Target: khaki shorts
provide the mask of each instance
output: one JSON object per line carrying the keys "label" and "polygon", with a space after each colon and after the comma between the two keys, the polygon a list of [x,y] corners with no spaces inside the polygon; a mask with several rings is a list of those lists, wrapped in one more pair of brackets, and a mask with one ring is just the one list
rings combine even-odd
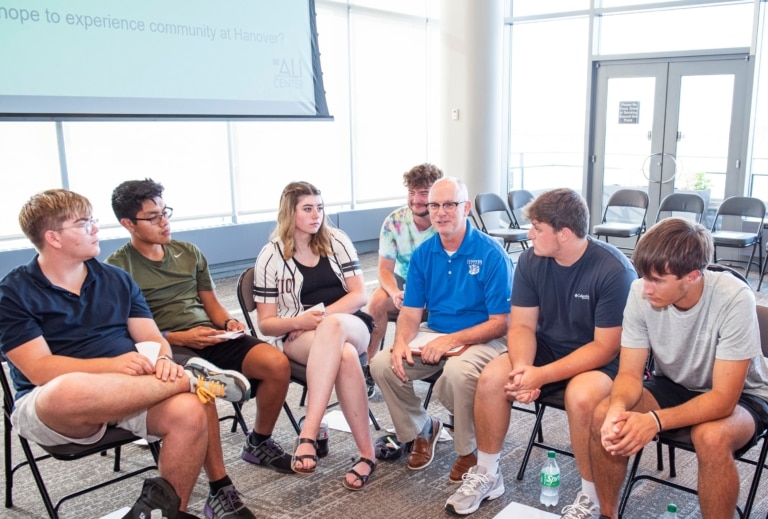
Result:
{"label": "khaki shorts", "polygon": [[54,431],[40,420],[36,412],[36,401],[40,394],[43,386],[38,386],[15,402],[14,410],[11,416],[12,425],[18,434],[29,440],[41,445],[51,446],[69,443],[88,445],[98,442],[104,435],[108,424],[127,430],[137,436],[145,439],[150,442],[156,441],[160,438],[148,434],[146,423],[146,410],[124,418],[114,423],[104,424],[96,434],[83,438],[71,438]]}

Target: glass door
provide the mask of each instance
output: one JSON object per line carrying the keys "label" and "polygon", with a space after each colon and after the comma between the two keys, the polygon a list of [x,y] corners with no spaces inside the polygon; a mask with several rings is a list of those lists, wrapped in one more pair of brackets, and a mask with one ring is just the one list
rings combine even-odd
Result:
{"label": "glass door", "polygon": [[674,191],[692,191],[702,196],[708,209],[704,224],[710,228],[717,206],[725,197],[745,193],[746,176],[742,166],[746,155],[746,131],[750,104],[747,85],[750,63],[743,55],[713,59],[687,59],[683,61],[648,61],[641,63],[596,63],[595,89],[590,180],[592,184],[591,209],[593,224],[599,222],[609,196],[618,189],[627,188],[640,189],[648,193],[650,202],[647,217],[648,227],[655,222],[660,200]]}

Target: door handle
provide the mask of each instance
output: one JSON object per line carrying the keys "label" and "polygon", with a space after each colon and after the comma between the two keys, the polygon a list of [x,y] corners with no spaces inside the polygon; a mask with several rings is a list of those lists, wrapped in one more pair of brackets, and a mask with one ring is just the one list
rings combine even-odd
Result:
{"label": "door handle", "polygon": [[[677,172],[677,163],[675,157],[670,154],[661,152],[657,152],[649,155],[645,158],[641,168],[641,172],[648,182],[653,183],[662,184],[666,184],[674,180],[676,176]],[[668,156],[672,161],[674,166],[673,173],[670,178],[666,179],[658,180],[651,180],[649,173],[646,169],[649,160],[656,156],[662,157],[662,161],[657,164],[660,168],[663,164],[663,159]]]}
{"label": "door handle", "polygon": [[[647,156],[644,160],[641,168],[641,172],[648,182],[653,183],[659,183],[662,181],[655,180],[651,180],[649,173],[645,170],[649,160],[656,156],[662,156],[664,153],[659,152],[657,153],[653,153]],[[661,166],[661,162],[657,165]]]}
{"label": "door handle", "polygon": [[674,168],[673,169],[673,173],[669,178],[665,180],[661,180],[661,184],[666,184],[673,181],[676,177],[677,171],[677,163],[675,157],[672,155],[667,153],[663,153],[663,157],[667,157],[672,160]]}

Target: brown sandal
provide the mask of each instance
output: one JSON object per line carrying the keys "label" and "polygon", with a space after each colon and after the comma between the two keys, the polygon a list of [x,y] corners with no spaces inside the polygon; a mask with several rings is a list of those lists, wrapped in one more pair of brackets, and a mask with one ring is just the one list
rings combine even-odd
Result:
{"label": "brown sandal", "polygon": [[[351,468],[347,474],[351,474],[355,476],[355,481],[359,481],[361,482],[360,486],[353,486],[344,478],[341,484],[347,489],[353,491],[359,491],[363,489],[374,472],[377,466],[375,462],[367,458],[361,457],[354,462],[352,470]],[[354,467],[361,462],[367,464],[371,469],[370,473],[366,475],[362,475],[357,472]]]}
{"label": "brown sandal", "polygon": [[[307,438],[297,438],[294,443],[294,450],[291,462],[291,469],[296,473],[304,475],[309,475],[314,473],[316,469],[318,460],[317,454],[313,454],[297,455],[296,452],[301,444],[308,443],[312,445],[317,453],[317,443],[315,440]],[[297,462],[302,462],[306,459],[315,461],[315,465],[311,469],[299,468],[295,467]]]}

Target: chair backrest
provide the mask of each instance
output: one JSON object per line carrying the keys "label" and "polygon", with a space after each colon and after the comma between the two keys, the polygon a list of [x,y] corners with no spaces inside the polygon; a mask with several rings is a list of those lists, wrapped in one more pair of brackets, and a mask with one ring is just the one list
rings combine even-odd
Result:
{"label": "chair backrest", "polygon": [[644,226],[649,202],[648,194],[642,190],[636,189],[619,189],[610,196],[606,204],[605,210],[603,214],[602,223],[606,223],[611,219],[618,221],[640,221]]}
{"label": "chair backrest", "polygon": [[647,192],[637,189],[619,189],[609,197],[606,207],[634,207],[642,209],[646,209],[649,203],[649,198]]}
{"label": "chair backrest", "polygon": [[700,223],[705,212],[705,203],[703,198],[697,194],[693,193],[682,193],[676,192],[667,196],[661,201],[656,218],[656,222],[660,221],[663,213],[690,213],[694,215],[694,221]]}
{"label": "chair backrest", "polygon": [[751,288],[751,286],[749,282],[745,276],[736,270],[730,267],[720,264],[711,263],[707,266],[707,270],[715,272],[725,272],[729,273],[740,280],[744,283]]}
{"label": "chair backrest", "polygon": [[497,193],[488,192],[475,195],[475,205],[476,215],[480,222],[482,232],[488,232],[487,226],[483,218],[483,214],[494,213],[503,213],[502,216],[506,218],[506,225],[512,225],[513,219],[505,201]]}
{"label": "chair backrest", "polygon": [[740,216],[746,218],[752,218],[760,221],[760,229],[765,216],[766,210],[764,202],[758,198],[750,197],[735,196],[726,199],[719,205],[713,224],[712,231],[714,232],[721,223],[719,220],[724,216]]}
{"label": "chair backrest", "polygon": [[508,202],[510,209],[515,210],[520,209],[535,199],[534,195],[528,190],[521,189],[519,190],[512,190],[508,192]]}
{"label": "chair backrest", "polygon": [[760,305],[756,305],[756,309],[760,334],[761,344],[763,356],[768,357],[768,307]]}
{"label": "chair backrest", "polygon": [[515,222],[516,226],[520,227],[525,220],[521,210],[524,207],[534,200],[534,196],[530,191],[522,189],[517,190],[512,190],[508,192],[508,204]]}
{"label": "chair backrest", "polygon": [[251,314],[256,308],[255,302],[253,296],[254,267],[248,267],[240,276],[237,285],[237,295],[243,317],[251,335],[257,336],[254,324],[252,319]]}

